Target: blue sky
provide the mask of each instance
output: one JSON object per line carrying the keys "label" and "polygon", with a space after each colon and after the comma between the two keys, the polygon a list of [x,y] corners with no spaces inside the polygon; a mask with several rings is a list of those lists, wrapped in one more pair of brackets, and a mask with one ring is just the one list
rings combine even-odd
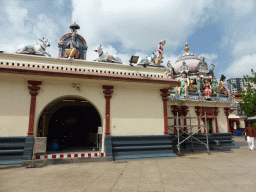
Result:
{"label": "blue sky", "polygon": [[88,45],[87,57],[89,61],[97,58],[97,54],[93,51],[98,45],[103,45],[104,50],[110,54],[118,54],[126,65],[129,59],[132,55],[138,55],[144,57],[155,51],[160,40],[167,39],[167,42],[164,48],[164,66],[169,59],[173,65],[180,54],[183,54],[186,41],[187,41],[191,52],[200,56],[204,56],[208,65],[215,64],[215,74],[218,79],[222,73],[228,78],[237,78],[250,73],[251,68],[255,69],[256,59],[256,1],[252,0],[227,0],[223,1],[217,0],[178,0],[174,1],[168,0],[131,0],[127,1],[109,0],[51,0],[45,1],[23,0],[18,1],[14,0],[2,0],[0,3],[0,24],[1,28],[0,35],[0,50],[8,52],[15,52],[17,48],[20,44],[30,44],[39,43],[38,39],[43,37],[48,39],[52,46],[46,50],[54,57],[58,56],[58,42],[63,35],[70,32],[69,26],[74,22],[78,23],[80,26],[79,34],[84,37]]}

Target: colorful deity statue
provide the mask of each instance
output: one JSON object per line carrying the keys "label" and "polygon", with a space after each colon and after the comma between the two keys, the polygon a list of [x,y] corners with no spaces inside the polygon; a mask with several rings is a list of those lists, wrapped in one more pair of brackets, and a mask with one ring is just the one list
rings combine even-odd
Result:
{"label": "colorful deity statue", "polygon": [[230,91],[226,88],[226,84],[224,83],[226,78],[224,75],[221,75],[220,81],[219,85],[218,90],[225,95],[230,95]]}
{"label": "colorful deity statue", "polygon": [[182,77],[180,80],[181,82],[181,86],[179,88],[179,93],[182,97],[185,96],[186,98],[187,94],[187,93],[189,85],[189,78],[188,80],[187,75],[188,74],[184,73],[183,72]]}
{"label": "colorful deity statue", "polygon": [[163,46],[165,45],[166,41],[167,40],[162,40],[159,44],[157,48],[157,59],[155,60],[155,64],[156,66],[160,66],[161,64],[161,62],[163,58]]}
{"label": "colorful deity statue", "polygon": [[217,80],[215,76],[213,76],[213,79],[211,84],[212,90],[212,94],[216,94],[217,84],[218,84]]}
{"label": "colorful deity statue", "polygon": [[206,100],[210,100],[211,99],[211,95],[212,91],[211,89],[212,89],[210,84],[208,80],[206,78],[204,86],[204,92]]}
{"label": "colorful deity statue", "polygon": [[200,93],[201,91],[201,79],[199,74],[198,73],[196,80],[197,86],[196,93]]}
{"label": "colorful deity statue", "polygon": [[58,44],[59,50],[59,57],[71,59],[79,59],[86,60],[86,52],[88,47],[87,46],[86,42],[83,37],[78,34],[77,35],[77,30],[81,28],[80,27],[78,24],[74,23],[75,24],[70,25],[71,33],[66,34],[60,39],[60,43]]}
{"label": "colorful deity statue", "polygon": [[69,58],[67,59],[72,59],[80,57],[79,56],[79,44],[77,42],[77,37],[76,30],[74,30],[72,34],[70,42],[67,43],[67,48],[65,50],[65,56]]}
{"label": "colorful deity statue", "polygon": [[189,71],[189,69],[185,61],[183,61],[182,64],[181,68],[180,66],[180,71],[178,71],[182,74],[183,73],[188,73]]}

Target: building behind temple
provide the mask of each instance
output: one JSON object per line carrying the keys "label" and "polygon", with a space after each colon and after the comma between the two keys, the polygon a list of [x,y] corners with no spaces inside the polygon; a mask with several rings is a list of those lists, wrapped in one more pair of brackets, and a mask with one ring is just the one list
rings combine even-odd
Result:
{"label": "building behind temple", "polygon": [[245,79],[242,78],[231,78],[227,80],[227,86],[231,93],[231,94],[236,93],[241,93],[241,90],[244,90],[245,86],[248,85],[248,82],[244,82],[243,80]]}

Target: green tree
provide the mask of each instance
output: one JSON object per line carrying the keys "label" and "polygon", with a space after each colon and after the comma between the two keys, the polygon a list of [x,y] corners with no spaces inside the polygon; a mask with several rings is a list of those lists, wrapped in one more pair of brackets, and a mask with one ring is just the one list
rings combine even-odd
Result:
{"label": "green tree", "polygon": [[[241,91],[242,101],[240,102],[239,103],[241,110],[243,110],[245,115],[248,117],[256,116],[256,88],[255,90],[256,82],[256,73],[255,73],[252,68],[251,73],[252,71],[252,76],[247,76],[249,75],[244,76],[243,82],[244,84],[245,90],[243,90]],[[244,83],[248,82],[247,83],[247,84]]]}

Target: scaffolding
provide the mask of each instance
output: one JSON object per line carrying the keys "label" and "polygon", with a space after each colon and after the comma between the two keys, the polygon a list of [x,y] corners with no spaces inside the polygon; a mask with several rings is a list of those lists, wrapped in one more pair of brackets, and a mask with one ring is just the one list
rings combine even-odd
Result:
{"label": "scaffolding", "polygon": [[[172,119],[177,120],[176,123],[176,125],[172,126],[168,126],[168,129],[172,131],[172,130],[169,128],[174,127],[174,132],[173,130],[174,134],[176,129],[177,131],[176,139],[177,137],[178,139],[178,144],[176,145],[178,150],[178,154],[179,156],[181,155],[181,151],[180,148],[181,144],[185,142],[186,140],[190,139],[191,144],[192,148],[192,151],[194,151],[193,138],[200,143],[206,146],[208,154],[210,154],[209,144],[208,133],[208,128],[207,130],[205,125],[192,125],[191,120],[196,118],[200,118],[200,120],[202,116],[201,115],[198,117],[191,117],[189,114],[189,117],[179,117],[178,111],[176,117],[168,117],[168,119]],[[206,133],[205,135],[206,139],[206,143],[195,137],[193,135],[197,133],[204,128],[206,129]],[[187,119],[191,122],[190,123],[189,125],[177,125],[180,119]],[[186,137],[179,133],[182,132],[187,134],[187,137]],[[193,132],[193,127],[198,127],[198,129],[197,130]],[[185,130],[182,128],[186,127],[190,129]],[[206,112],[205,114],[205,123],[206,125]],[[184,138],[184,139],[180,141],[180,137]]]}

